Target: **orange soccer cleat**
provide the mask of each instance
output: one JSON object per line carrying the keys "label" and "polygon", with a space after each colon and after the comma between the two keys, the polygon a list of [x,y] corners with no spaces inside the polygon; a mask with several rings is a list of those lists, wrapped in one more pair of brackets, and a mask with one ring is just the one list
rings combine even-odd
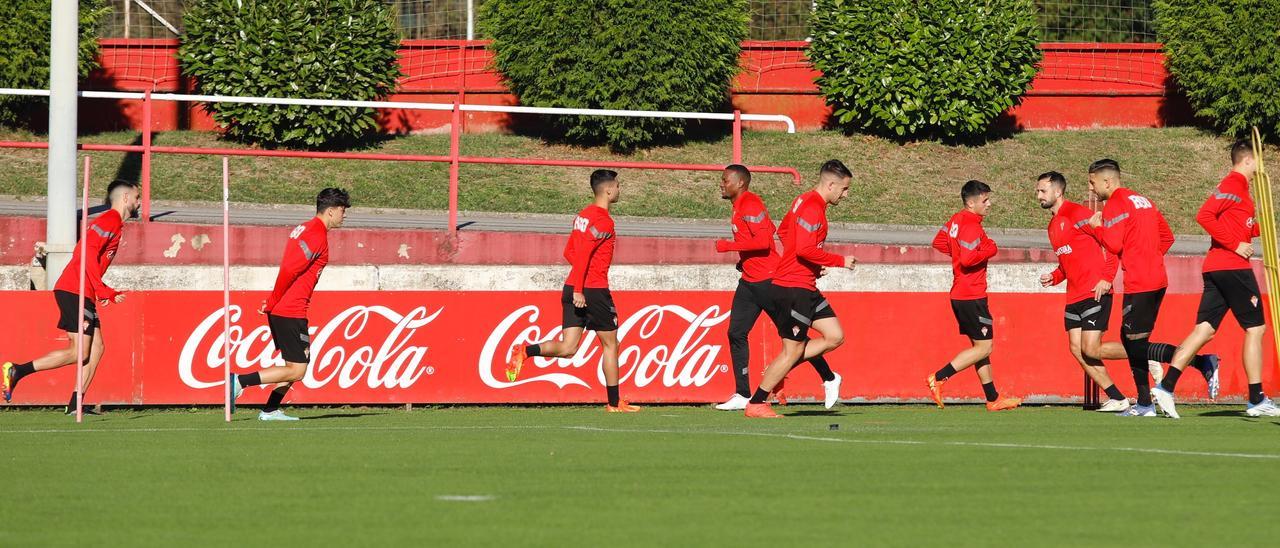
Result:
{"label": "orange soccer cleat", "polygon": [[744,415],[748,418],[780,418],[783,416],[774,412],[770,404],[766,403],[754,404],[756,403],[748,403],[746,407]]}
{"label": "orange soccer cleat", "polygon": [[778,382],[771,392],[771,394],[777,401],[780,406],[784,406],[789,405],[784,390],[786,380],[785,377]]}
{"label": "orange soccer cleat", "polygon": [[1021,398],[1013,397],[1004,397],[992,402],[987,402],[986,407],[988,411],[1000,411],[1013,409],[1019,407],[1022,401]]}
{"label": "orange soccer cleat", "polygon": [[945,407],[942,397],[942,386],[945,384],[946,380],[936,380],[935,375],[931,374],[925,379],[930,392],[931,397],[935,403],[940,409]]}
{"label": "orange soccer cleat", "polygon": [[632,413],[639,412],[642,408],[632,405],[624,400],[620,400],[617,406],[606,405],[606,411],[609,413]]}
{"label": "orange soccer cleat", "polygon": [[514,344],[510,350],[510,359],[507,366],[506,375],[508,382],[515,382],[518,376],[524,362],[528,357],[522,344]]}

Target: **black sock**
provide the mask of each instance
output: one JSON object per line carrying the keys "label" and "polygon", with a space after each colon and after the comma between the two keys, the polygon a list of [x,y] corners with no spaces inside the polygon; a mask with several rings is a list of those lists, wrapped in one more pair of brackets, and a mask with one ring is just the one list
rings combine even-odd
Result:
{"label": "black sock", "polygon": [[241,386],[244,387],[256,386],[262,384],[259,371],[253,373],[240,375],[238,378]]}
{"label": "black sock", "polygon": [[761,388],[757,388],[752,396],[749,401],[754,404],[759,404],[766,403],[770,393]]}
{"label": "black sock", "polygon": [[956,371],[952,364],[949,363],[940,369],[935,373],[935,380],[941,381],[945,380],[954,375]]}
{"label": "black sock", "polygon": [[982,386],[986,400],[989,402],[993,402],[998,399],[999,395],[993,382],[988,383],[983,383]]}
{"label": "black sock", "polygon": [[1252,406],[1262,402],[1266,398],[1262,391],[1262,383],[1251,383],[1248,385],[1249,395],[1249,401]]}
{"label": "black sock", "polygon": [[69,414],[70,413],[74,412],[77,397],[75,392],[72,392],[68,403],[66,408]]}
{"label": "black sock", "polygon": [[808,361],[819,375],[823,382],[829,382],[834,380],[835,376],[826,360],[821,356],[816,356]]}
{"label": "black sock", "polygon": [[1161,388],[1166,391],[1171,393],[1174,392],[1175,387],[1182,372],[1175,367],[1169,367],[1161,383]]}
{"label": "black sock", "polygon": [[1150,379],[1147,358],[1150,344],[1148,339],[1144,338],[1135,340],[1124,337],[1121,342],[1126,351],[1137,393],[1138,405],[1146,407],[1152,405],[1150,390]]}
{"label": "black sock", "polygon": [[1104,391],[1109,398],[1115,400],[1122,400],[1126,399],[1122,392],[1113,384],[1104,389]]}
{"label": "black sock", "polygon": [[277,388],[271,392],[264,408],[264,411],[270,413],[278,410],[288,388]]}
{"label": "black sock", "polygon": [[33,362],[27,362],[25,363],[15,365],[12,370],[12,382],[15,386],[19,380],[26,376],[35,372]]}
{"label": "black sock", "polygon": [[1176,352],[1176,347],[1167,343],[1149,343],[1147,355],[1147,360],[1156,361],[1163,364],[1171,363]]}
{"label": "black sock", "polygon": [[540,349],[540,345],[536,344],[532,344],[525,347],[525,352],[527,356],[532,357],[536,357],[541,356]]}
{"label": "black sock", "polygon": [[606,386],[608,402],[608,405],[616,407],[620,402],[619,387],[616,385],[612,386]]}

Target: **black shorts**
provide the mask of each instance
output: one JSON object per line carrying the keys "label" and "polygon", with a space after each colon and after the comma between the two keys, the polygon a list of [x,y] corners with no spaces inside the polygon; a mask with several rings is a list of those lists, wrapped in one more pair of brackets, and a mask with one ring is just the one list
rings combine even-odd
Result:
{"label": "black shorts", "polygon": [[309,363],[309,349],[311,340],[306,319],[282,317],[268,314],[268,322],[273,341],[276,347],[281,353],[283,360],[290,363]]}
{"label": "black shorts", "polygon": [[[54,290],[54,296],[59,312],[59,320],[57,326],[62,332],[75,333],[79,332],[79,308],[77,294],[61,290]],[[90,299],[84,299],[84,306],[85,335],[93,336],[100,325],[100,320],[94,302]]]}
{"label": "black shorts", "polygon": [[1228,309],[1229,309],[1241,327],[1245,329],[1264,325],[1264,316],[1258,283],[1251,269],[1234,270],[1207,272],[1203,274],[1204,289],[1197,314],[1196,324],[1208,322],[1214,329],[1218,329]]}
{"label": "black shorts", "polygon": [[562,328],[583,328],[594,331],[614,331],[618,329],[616,308],[609,289],[605,288],[582,288],[587,303],[585,308],[576,308],[573,302],[573,287],[565,284],[562,291]]}
{"label": "black shorts", "polygon": [[1122,334],[1126,335],[1133,334],[1149,333],[1153,331],[1161,304],[1166,292],[1165,287],[1154,291],[1135,293],[1126,293],[1122,300]]}
{"label": "black shorts", "polygon": [[992,316],[989,310],[987,298],[970,300],[951,300],[951,306],[959,327],[959,333],[975,340],[991,340],[994,335],[994,329]]}
{"label": "black shorts", "polygon": [[1113,294],[1104,294],[1099,302],[1091,297],[1066,305],[1064,315],[1065,330],[1070,331],[1078,328],[1084,331],[1107,331],[1113,303]]}
{"label": "black shorts", "polygon": [[773,317],[780,338],[796,341],[809,341],[808,331],[816,320],[837,317],[829,302],[819,291],[806,289],[780,286],[774,284],[772,291],[772,303],[775,312]]}

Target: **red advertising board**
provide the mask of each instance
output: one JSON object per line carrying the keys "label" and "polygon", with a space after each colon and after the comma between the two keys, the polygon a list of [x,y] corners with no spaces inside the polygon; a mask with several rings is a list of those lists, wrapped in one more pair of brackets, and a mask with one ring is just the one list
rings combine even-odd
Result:
{"label": "red advertising board", "polygon": [[[508,350],[513,343],[545,340],[558,335],[560,318],[559,292],[436,292],[321,292],[316,295],[311,313],[312,363],[305,380],[295,385],[287,401],[294,403],[503,403],[600,402],[604,395],[599,346],[590,335],[574,359],[532,359],[514,383],[503,375]],[[202,291],[131,292],[125,302],[101,310],[106,353],[85,401],[110,404],[219,404],[222,400],[224,362],[222,293]],[[733,387],[727,339],[729,292],[650,292],[616,292],[620,326],[622,393],[635,402],[711,402],[726,399]],[[967,342],[957,333],[945,293],[830,293],[828,297],[843,321],[846,343],[828,357],[834,369],[845,377],[841,397],[883,401],[924,400],[923,377],[947,362]],[[992,294],[991,306],[995,319],[994,377],[1003,394],[1071,399],[1081,396],[1082,373],[1069,355],[1062,326],[1061,294]],[[48,292],[3,292],[6,311],[0,322],[0,360],[26,361],[67,343],[65,334],[57,332],[54,300]],[[233,373],[245,373],[281,363],[262,317],[253,312],[264,295],[260,292],[232,293],[230,341]],[[24,378],[15,395],[13,404],[65,404],[74,384],[74,370],[65,368]],[[1208,349],[1223,355],[1222,395],[1241,396],[1247,388],[1240,362],[1241,329],[1230,319]],[[1198,294],[1168,295],[1153,340],[1177,343],[1192,325]],[[779,342],[770,322],[762,317],[752,337],[752,383]],[[821,385],[812,370],[803,365],[791,374],[786,391],[796,398],[819,398]],[[979,398],[982,392],[974,374],[965,372],[946,385],[949,397]],[[1206,384],[1196,375],[1186,375],[1178,390],[1188,398],[1204,398]],[[1112,363],[1109,371],[1129,396],[1134,395],[1126,364]],[[1275,392],[1275,358],[1268,334],[1266,387]],[[242,403],[265,402],[266,388],[249,388]]]}

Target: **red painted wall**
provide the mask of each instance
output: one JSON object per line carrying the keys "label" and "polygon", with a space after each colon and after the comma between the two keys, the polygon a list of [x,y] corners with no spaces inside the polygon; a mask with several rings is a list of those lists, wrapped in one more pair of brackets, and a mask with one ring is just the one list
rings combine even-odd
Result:
{"label": "red painted wall", "polygon": [[[1159,127],[1191,122],[1191,110],[1182,96],[1170,88],[1159,44],[1080,44],[1046,43],[1041,71],[1021,105],[1012,109],[1000,123],[1026,129],[1060,129],[1090,127]],[[804,57],[808,43],[747,41],[743,43],[742,72],[733,85],[732,105],[746,113],[786,114],[794,118],[801,129],[812,130],[827,126],[829,110],[813,82],[818,74]],[[489,68],[491,58],[484,41],[405,40],[400,53],[404,77],[400,91],[389,100],[450,103],[461,96],[467,104],[517,104],[497,73]],[[92,74],[85,89],[178,92],[192,92],[192,83],[181,76],[176,58],[177,40],[156,39],[103,39],[101,53],[102,68]],[[90,131],[142,127],[140,101],[85,100],[81,120]],[[391,133],[445,131],[450,120],[447,112],[380,111],[382,128]],[[158,103],[153,118],[153,130],[189,129],[212,130],[217,128],[202,109],[188,105]],[[514,120],[505,114],[467,113],[466,130],[476,132],[509,130]],[[761,128],[778,129],[777,124],[755,124]]]}

